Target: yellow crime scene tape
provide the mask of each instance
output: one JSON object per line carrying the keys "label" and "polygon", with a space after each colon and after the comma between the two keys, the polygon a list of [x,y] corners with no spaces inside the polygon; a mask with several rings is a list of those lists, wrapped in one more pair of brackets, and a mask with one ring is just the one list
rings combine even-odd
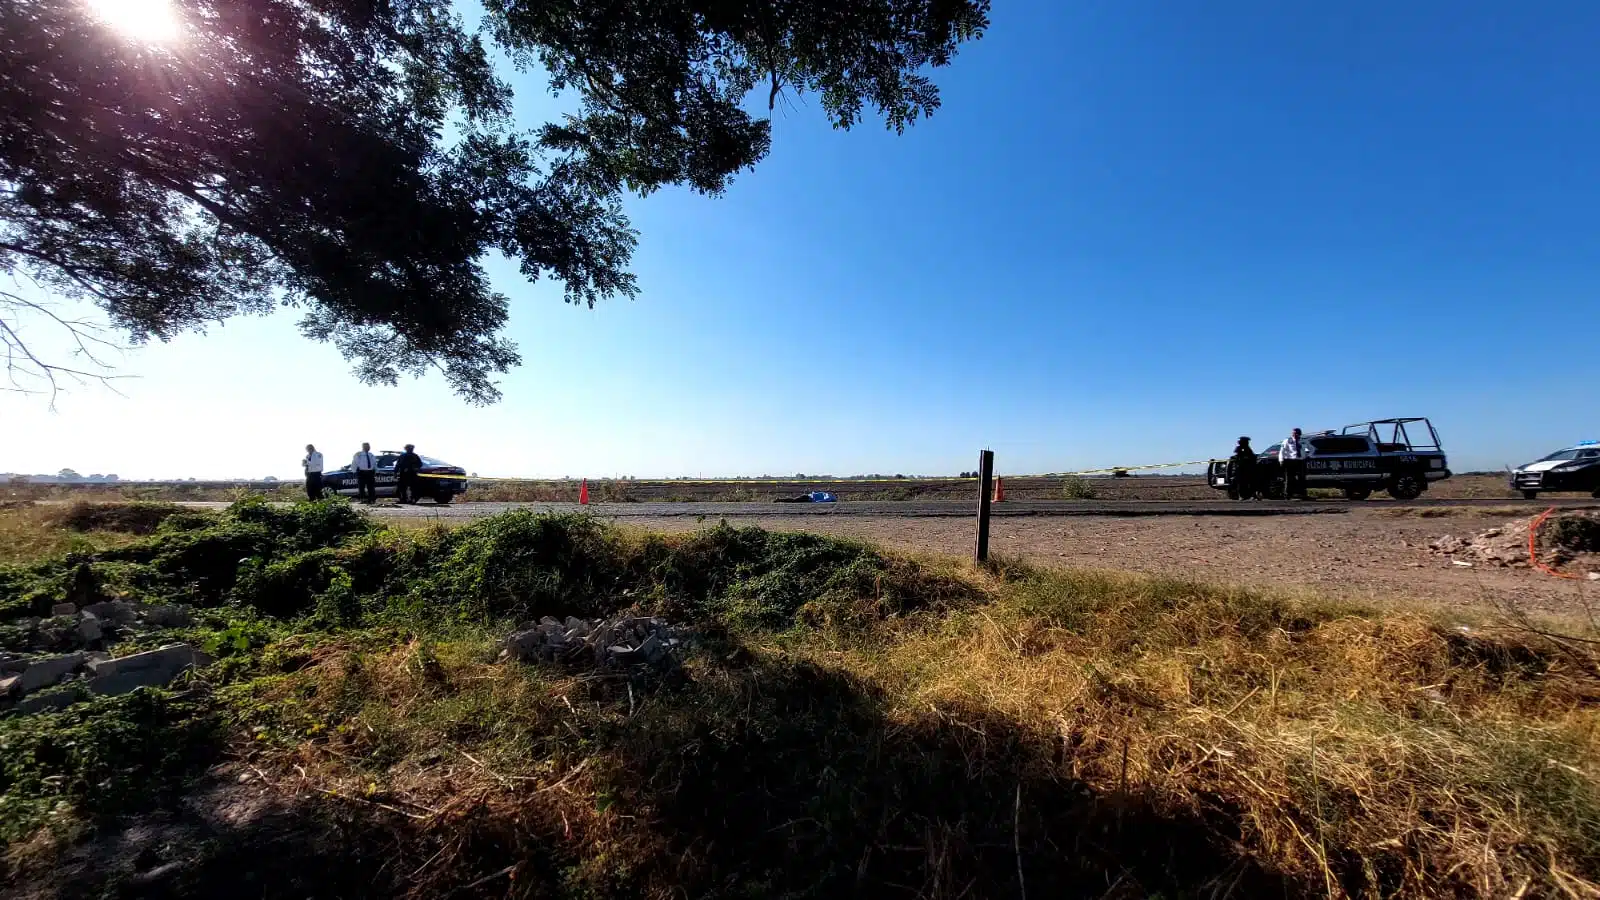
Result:
{"label": "yellow crime scene tape", "polygon": [[[786,484],[805,483],[850,484],[923,482],[964,482],[977,481],[976,477],[947,476],[890,478],[845,478],[834,477],[799,477],[778,479],[762,478],[682,479],[678,478],[634,479],[642,483],[695,484]],[[1014,479],[1029,478],[1055,478],[1073,476],[1138,471],[1209,464],[1210,460],[1191,461],[1129,466],[1120,466],[1055,473],[1027,474],[995,473],[999,476]],[[500,477],[418,473],[418,477],[424,478],[523,483],[563,483],[579,479]],[[622,479],[597,478],[596,481],[617,481]]]}
{"label": "yellow crime scene tape", "polygon": [[1042,476],[1005,476],[1008,477],[1059,477],[1064,476],[1113,473],[1121,471],[1134,471],[1210,464],[1211,460],[1197,460],[1193,461],[1133,466],[1123,466],[1058,473],[1053,473]]}

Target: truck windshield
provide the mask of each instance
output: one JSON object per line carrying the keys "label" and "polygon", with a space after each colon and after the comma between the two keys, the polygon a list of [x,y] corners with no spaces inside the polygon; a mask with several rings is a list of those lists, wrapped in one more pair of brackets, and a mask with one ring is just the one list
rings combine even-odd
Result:
{"label": "truck windshield", "polygon": [[1573,448],[1556,452],[1540,459],[1541,462],[1546,461],[1575,460],[1579,457],[1580,450]]}

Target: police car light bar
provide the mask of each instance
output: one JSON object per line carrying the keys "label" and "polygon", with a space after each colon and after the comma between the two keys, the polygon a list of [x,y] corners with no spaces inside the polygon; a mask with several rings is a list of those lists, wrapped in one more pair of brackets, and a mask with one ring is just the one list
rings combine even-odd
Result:
{"label": "police car light bar", "polygon": [[1591,446],[1600,444],[1600,440],[1585,440],[1577,442],[1574,446]]}

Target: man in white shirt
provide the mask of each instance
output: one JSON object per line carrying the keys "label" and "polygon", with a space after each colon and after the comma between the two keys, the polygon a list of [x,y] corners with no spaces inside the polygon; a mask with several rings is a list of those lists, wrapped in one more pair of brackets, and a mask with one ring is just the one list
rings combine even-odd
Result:
{"label": "man in white shirt", "polygon": [[1290,437],[1283,441],[1279,449],[1279,462],[1284,484],[1283,495],[1286,499],[1306,499],[1306,465],[1301,441],[1302,435],[1301,429],[1294,428]]}
{"label": "man in white shirt", "polygon": [[321,499],[323,491],[323,481],[322,477],[324,466],[323,455],[315,449],[314,445],[308,444],[306,448],[306,454],[302,462],[304,472],[308,499],[313,500]]}
{"label": "man in white shirt", "polygon": [[363,442],[360,451],[355,454],[352,459],[352,468],[356,475],[358,490],[358,497],[363,501],[369,504],[375,503],[376,498],[375,489],[375,457],[370,450],[370,443]]}

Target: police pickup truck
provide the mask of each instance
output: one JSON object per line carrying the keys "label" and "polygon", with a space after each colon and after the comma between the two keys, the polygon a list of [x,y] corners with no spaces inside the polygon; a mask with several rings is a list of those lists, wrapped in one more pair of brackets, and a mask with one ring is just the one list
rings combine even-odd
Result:
{"label": "police pickup truck", "polygon": [[1589,492],[1593,497],[1600,498],[1600,441],[1584,441],[1512,470],[1509,480],[1511,489],[1520,492],[1525,499],[1536,499],[1540,492],[1554,492],[1571,491]]}
{"label": "police pickup truck", "polygon": [[[1366,500],[1375,490],[1385,490],[1396,500],[1412,500],[1423,494],[1433,482],[1449,478],[1451,474],[1436,431],[1426,417],[1412,417],[1375,420],[1346,426],[1342,430],[1303,435],[1301,440],[1308,488],[1341,488],[1348,500]],[[1246,492],[1281,500],[1283,487],[1278,458],[1280,444],[1273,444],[1257,456],[1254,490]],[[1243,499],[1237,487],[1230,483],[1230,461],[1213,459],[1208,466],[1208,485]]]}

